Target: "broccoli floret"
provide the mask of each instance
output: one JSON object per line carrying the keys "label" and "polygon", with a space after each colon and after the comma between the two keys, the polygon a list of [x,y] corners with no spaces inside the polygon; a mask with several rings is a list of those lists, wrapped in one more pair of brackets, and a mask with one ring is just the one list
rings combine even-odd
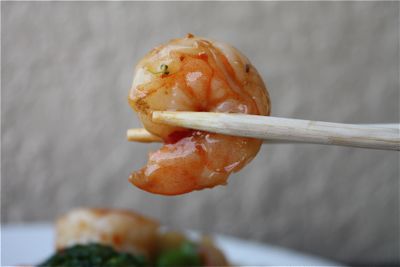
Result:
{"label": "broccoli floret", "polygon": [[157,260],[156,267],[180,267],[199,266],[203,266],[201,257],[200,257],[197,246],[191,242],[187,241],[182,244],[177,248],[164,251],[159,255]]}
{"label": "broccoli floret", "polygon": [[129,266],[136,267],[148,266],[146,259],[142,256],[138,255],[134,255],[127,253],[116,252],[112,247],[98,244],[89,244],[87,245],[76,245],[66,249],[59,251],[38,266],[41,267],[104,267],[125,267]]}

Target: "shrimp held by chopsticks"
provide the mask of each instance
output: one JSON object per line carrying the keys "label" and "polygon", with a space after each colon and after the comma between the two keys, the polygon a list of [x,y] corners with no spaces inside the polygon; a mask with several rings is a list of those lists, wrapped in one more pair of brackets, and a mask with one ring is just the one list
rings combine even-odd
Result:
{"label": "shrimp held by chopsticks", "polygon": [[256,70],[247,59],[236,49],[226,44],[203,38],[198,38],[190,34],[185,38],[172,40],[168,43],[154,49],[141,60],[136,68],[132,87],[129,94],[129,103],[138,114],[144,126],[149,132],[162,138],[166,144],[160,149],[150,154],[147,166],[138,171],[131,174],[129,181],[138,187],[149,192],[166,195],[175,195],[225,184],[229,175],[240,170],[252,160],[258,152],[262,142],[256,139],[229,136],[159,124],[152,122],[152,111],[202,111],[232,113],[241,113],[257,115],[270,115],[270,103],[269,96],[263,81]]}

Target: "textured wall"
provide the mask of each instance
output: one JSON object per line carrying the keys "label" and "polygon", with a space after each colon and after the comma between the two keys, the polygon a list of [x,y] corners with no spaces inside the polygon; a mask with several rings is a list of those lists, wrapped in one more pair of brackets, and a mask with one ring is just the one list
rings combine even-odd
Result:
{"label": "textured wall", "polygon": [[153,46],[190,32],[232,43],[248,56],[266,80],[272,99],[274,116],[354,123],[399,122],[399,2],[324,2],[238,2],[234,3],[188,2],[58,2],[2,2],[2,221],[7,223],[49,220],[73,207],[84,205],[131,208],[154,217],[169,225],[234,235],[288,247],[347,262],[378,262],[399,260],[399,210],[399,153],[392,152],[312,145],[265,145],[253,163],[230,179],[228,186],[177,197],[161,197],[142,192],[127,183],[128,174],[145,163],[147,152],[158,146],[128,143],[125,139],[125,129],[141,125],[126,102],[135,63]]}

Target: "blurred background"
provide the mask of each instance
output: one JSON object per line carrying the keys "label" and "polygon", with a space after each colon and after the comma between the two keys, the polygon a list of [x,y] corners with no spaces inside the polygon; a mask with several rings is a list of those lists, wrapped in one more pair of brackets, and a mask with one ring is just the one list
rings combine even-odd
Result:
{"label": "blurred background", "polygon": [[127,183],[128,174],[146,164],[148,151],[157,149],[158,145],[127,143],[125,136],[126,129],[141,125],[126,101],[135,63],[150,49],[170,39],[190,33],[231,43],[247,55],[266,81],[272,100],[272,115],[286,117],[349,123],[378,123],[399,122],[399,2],[82,2],[2,2],[2,97],[1,101],[2,131],[2,224],[51,221],[62,213],[79,206],[100,206],[133,209],[175,228],[189,228],[212,233],[216,232],[286,247],[347,263],[399,262],[399,153],[394,152],[315,145],[265,145],[252,163],[239,173],[232,175],[227,186],[176,197],[163,197],[143,192]]}

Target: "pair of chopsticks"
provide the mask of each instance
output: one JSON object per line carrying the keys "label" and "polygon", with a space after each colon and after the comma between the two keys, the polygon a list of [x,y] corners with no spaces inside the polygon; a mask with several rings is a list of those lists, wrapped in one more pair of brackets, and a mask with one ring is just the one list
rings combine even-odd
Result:
{"label": "pair of chopsticks", "polygon": [[[400,124],[347,124],[305,120],[253,115],[225,113],[199,112],[186,112],[154,111],[152,115],[153,122],[228,135],[263,139],[265,143],[305,143],[333,145],[389,150],[400,150]],[[148,132],[144,129],[129,129],[127,132],[128,141],[145,142],[163,142],[160,138]]]}

